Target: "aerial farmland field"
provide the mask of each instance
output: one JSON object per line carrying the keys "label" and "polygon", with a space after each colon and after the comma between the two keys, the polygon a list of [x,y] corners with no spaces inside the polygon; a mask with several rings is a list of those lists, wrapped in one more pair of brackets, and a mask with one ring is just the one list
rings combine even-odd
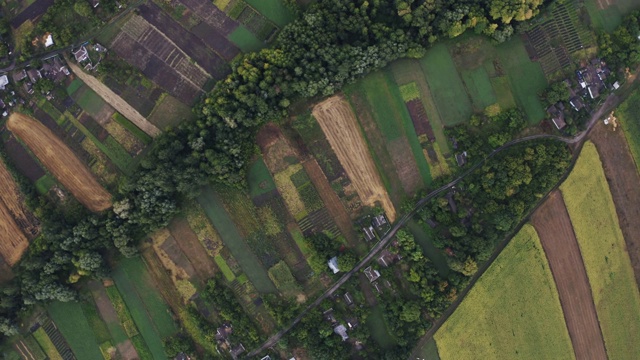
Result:
{"label": "aerial farmland field", "polygon": [[640,332],[640,294],[638,290],[613,201],[597,150],[592,142],[587,142],[584,147],[576,165],[568,179],[562,184],[561,188],[578,241],[591,287],[601,329],[603,334],[608,355],[612,358],[633,358],[640,354],[640,345],[633,334]]}
{"label": "aerial farmland field", "polygon": [[511,241],[468,294],[461,304],[435,335],[438,351],[441,359],[515,358],[530,359],[574,359],[572,344],[568,334],[554,281],[535,229],[529,225],[525,225]]}

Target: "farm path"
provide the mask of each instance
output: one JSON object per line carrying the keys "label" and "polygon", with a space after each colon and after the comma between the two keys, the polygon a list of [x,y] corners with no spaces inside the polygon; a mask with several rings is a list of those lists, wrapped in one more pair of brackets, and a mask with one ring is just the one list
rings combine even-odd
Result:
{"label": "farm path", "polygon": [[603,336],[601,331],[589,282],[574,230],[561,193],[556,189],[535,213],[532,218],[532,222],[538,233],[557,287],[560,302],[562,306],[566,324],[572,342],[575,355],[577,359],[606,359],[607,357]]}
{"label": "farm path", "polygon": [[301,162],[311,181],[317,190],[329,213],[342,233],[352,246],[357,246],[357,236],[352,225],[351,219],[344,206],[331,186],[319,165],[314,158],[310,158]]}
{"label": "farm path", "polygon": [[84,72],[76,65],[68,59],[66,59],[68,65],[73,72],[94,91],[109,104],[143,131],[152,137],[158,136],[161,132],[157,127],[150,122],[123,99],[109,88],[94,77]]}
{"label": "farm path", "polygon": [[620,225],[626,244],[638,287],[640,287],[640,224],[638,220],[640,216],[640,175],[637,170],[636,165],[630,151],[625,137],[622,131],[613,131],[610,126],[599,123],[594,129],[590,137],[595,144],[601,159],[607,180],[614,202]]}

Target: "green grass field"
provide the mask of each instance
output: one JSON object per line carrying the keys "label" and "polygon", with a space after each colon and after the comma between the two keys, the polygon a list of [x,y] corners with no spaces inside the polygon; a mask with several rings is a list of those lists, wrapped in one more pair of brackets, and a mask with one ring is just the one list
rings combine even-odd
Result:
{"label": "green grass field", "polygon": [[46,194],[52,186],[56,185],[56,181],[51,175],[47,174],[38,179],[34,184],[37,190],[40,194]]}
{"label": "green grass field", "polygon": [[640,91],[635,91],[626,101],[622,103],[616,111],[615,114],[619,120],[626,138],[637,167],[640,171]]}
{"label": "green grass field", "polygon": [[101,112],[103,108],[106,104],[102,98],[96,93],[92,90],[86,86],[84,86],[76,91],[73,96],[76,102],[79,106],[93,117],[97,116]]}
{"label": "green grass field", "polygon": [[46,360],[47,356],[36,340],[33,336],[29,334],[22,337],[22,340],[27,348],[31,354],[32,358],[28,360]]}
{"label": "green grass field", "polygon": [[66,89],[67,94],[71,95],[77,91],[80,87],[84,85],[84,83],[79,78],[75,78]]}
{"label": "green grass field", "polygon": [[640,296],[625,243],[619,224],[615,207],[598,153],[593,143],[587,141],[569,178],[560,186],[576,234],[591,287],[598,317],[609,359],[634,359],[640,355],[640,343],[637,338],[640,331]]}
{"label": "green grass field", "polygon": [[34,337],[47,356],[51,360],[62,360],[61,356],[48,336],[42,327],[39,327],[33,334]]}
{"label": "green grass field", "polygon": [[420,61],[422,68],[436,104],[441,118],[445,125],[451,126],[463,122],[468,121],[472,113],[472,109],[471,102],[466,92],[462,81],[453,61],[446,44],[440,43],[432,47]]}
{"label": "green grass field", "polygon": [[482,66],[472,70],[465,70],[461,71],[462,77],[472,101],[474,107],[477,111],[481,111],[488,106],[497,102],[497,98],[492,85],[489,75],[484,67]]}
{"label": "green grass field", "polygon": [[261,49],[267,45],[258,39],[255,35],[244,26],[240,24],[230,35],[229,33],[228,39],[241,49],[242,52],[253,52]]}
{"label": "green grass field", "polygon": [[113,270],[113,278],[131,316],[139,332],[147,346],[151,354],[155,358],[163,358],[165,355],[162,340],[163,336],[161,334],[168,333],[167,329],[160,330],[157,325],[163,325],[165,321],[157,321],[156,316],[164,317],[167,316],[166,309],[162,310],[147,308],[142,295],[149,295],[137,287],[141,284],[134,280],[134,275],[129,271],[134,271],[140,267],[135,262],[141,263],[142,259],[137,258],[125,259]]}
{"label": "green grass field", "polygon": [[263,15],[276,24],[280,27],[282,27],[294,20],[294,17],[290,10],[284,5],[282,0],[244,0],[253,7]]}
{"label": "green grass field", "polygon": [[375,305],[377,306],[372,307],[367,318],[367,325],[371,333],[372,338],[379,344],[381,348],[385,349],[389,349],[395,346],[397,342],[396,341],[393,335],[389,333],[383,314],[383,310],[380,305]]}
{"label": "green grass field", "polygon": [[512,92],[517,104],[525,111],[530,124],[538,124],[545,116],[545,110],[537,95],[547,87],[547,81],[541,67],[538,63],[531,62],[525,49],[522,39],[516,35],[510,40],[496,47],[497,54],[501,64],[509,79]]}
{"label": "green grass field", "polygon": [[611,1],[611,5],[605,9],[600,9],[598,6],[598,0],[585,0],[584,4],[591,20],[592,26],[597,30],[603,30],[607,32],[612,32],[621,24],[623,17],[632,11],[640,8],[640,4],[635,0],[621,0]]}
{"label": "green grass field", "polygon": [[224,258],[220,255],[215,255],[214,260],[218,267],[221,271],[225,277],[227,281],[231,282],[235,280],[235,276],[233,272],[226,262]]}
{"label": "green grass field", "polygon": [[262,157],[261,157],[249,165],[247,175],[247,181],[249,186],[249,190],[251,198],[270,192],[276,188],[274,181]]}
{"label": "green grass field", "polygon": [[471,290],[457,309],[436,333],[435,338],[440,357],[444,360],[453,359],[574,359],[573,349],[566,326],[555,283],[535,229],[531,225],[526,225],[511,241]]}
{"label": "green grass field", "polygon": [[258,291],[265,293],[277,292],[277,290],[269,278],[267,272],[261,264],[256,256],[241,235],[220,200],[211,188],[207,187],[203,190],[198,200],[205,213],[219,234],[225,244]]}
{"label": "green grass field", "polygon": [[440,358],[435,340],[431,338],[426,341],[426,343],[421,346],[416,354],[419,358],[423,359],[434,360],[440,360]]}
{"label": "green grass field", "polygon": [[495,92],[496,98],[498,103],[502,109],[507,109],[515,107],[516,103],[512,93],[510,84],[508,76],[502,76],[498,77],[495,77],[490,80],[493,88]]}
{"label": "green grass field", "polygon": [[49,305],[47,309],[51,317],[78,359],[103,359],[93,331],[83,312],[81,304],[76,302],[54,302]]}
{"label": "green grass field", "polygon": [[281,293],[285,295],[294,295],[302,289],[292,274],[290,269],[284,261],[280,261],[275,265],[270,268],[268,272],[269,276],[276,286]]}

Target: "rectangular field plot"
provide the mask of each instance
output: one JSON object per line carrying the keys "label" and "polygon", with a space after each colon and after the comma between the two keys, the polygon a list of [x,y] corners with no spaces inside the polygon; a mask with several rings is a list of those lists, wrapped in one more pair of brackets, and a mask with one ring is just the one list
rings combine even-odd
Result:
{"label": "rectangular field plot", "polygon": [[493,89],[491,81],[485,67],[481,66],[475,69],[463,71],[461,73],[464,83],[471,98],[474,107],[476,111],[480,111],[488,106],[497,102],[497,99]]}
{"label": "rectangular field plot", "polygon": [[238,23],[227,16],[224,12],[214,5],[212,1],[206,0],[180,0],[179,2],[193,13],[202,18],[204,22],[225,36],[229,35],[237,28]]}
{"label": "rectangular field plot", "polygon": [[444,360],[455,359],[491,359],[517,357],[523,359],[574,359],[571,342],[566,327],[555,284],[537,235],[532,226],[526,225],[512,240],[474,286],[456,310],[436,333],[435,337],[440,358]]}
{"label": "rectangular field plot", "polygon": [[584,147],[576,165],[568,179],[560,186],[576,234],[591,287],[599,321],[609,358],[631,358],[640,354],[640,346],[636,334],[640,333],[640,297],[614,204],[598,153],[593,143],[587,142]]}
{"label": "rectangular field plot", "polygon": [[444,124],[449,126],[457,124],[468,120],[472,113],[472,106],[462,81],[447,47],[445,44],[438,44],[430,49],[425,56],[420,61],[422,68]]}
{"label": "rectangular field plot", "polygon": [[101,359],[102,357],[98,342],[86,317],[80,304],[76,302],[55,302],[49,305],[48,310],[51,317],[78,359]]}
{"label": "rectangular field plot", "polygon": [[294,17],[290,10],[284,5],[283,0],[246,0],[246,2],[258,11],[263,15],[275,23],[279,26],[282,27],[294,20]]}
{"label": "rectangular field plot", "polygon": [[249,29],[242,25],[240,25],[235,31],[228,36],[229,40],[230,40],[244,52],[251,52],[256,51],[266,46],[264,42],[259,40]]}
{"label": "rectangular field plot", "polygon": [[636,166],[640,172],[640,91],[635,91],[618,109],[615,114],[619,120],[622,127],[635,162]]}

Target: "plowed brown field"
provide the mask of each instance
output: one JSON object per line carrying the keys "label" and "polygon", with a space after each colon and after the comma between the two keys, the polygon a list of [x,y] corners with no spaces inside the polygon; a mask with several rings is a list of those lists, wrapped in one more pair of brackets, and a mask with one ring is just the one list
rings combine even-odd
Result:
{"label": "plowed brown field", "polygon": [[318,104],[313,109],[313,116],[317,119],[331,146],[352,182],[364,205],[373,206],[378,201],[392,222],[396,217],[396,211],[383,184],[359,127],[358,122],[349,104],[340,96],[333,96]]}
{"label": "plowed brown field", "polygon": [[38,232],[37,221],[31,212],[28,211],[25,206],[18,186],[2,161],[0,161],[0,199],[6,206],[18,225],[21,227],[27,237],[34,237]]}
{"label": "plowed brown field", "polygon": [[111,207],[111,196],[97,181],[86,165],[81,162],[66,145],[41,123],[23,114],[13,113],[7,122],[7,128],[24,142],[36,156],[47,168],[77,199],[81,203],[94,212],[102,211]]}
{"label": "plowed brown field", "polygon": [[595,144],[601,159],[607,180],[614,202],[620,225],[627,247],[628,252],[634,271],[636,282],[640,288],[640,220],[640,175],[636,169],[635,163],[631,154],[625,137],[620,128],[616,131],[600,122],[594,128],[590,137]]}
{"label": "plowed brown field", "polygon": [[603,337],[599,324],[589,282],[575,234],[567,211],[561,193],[557,190],[550,194],[548,200],[533,214],[532,221],[538,233],[552,272],[557,288],[569,334],[573,344],[573,348],[577,359],[607,359]]}
{"label": "plowed brown field", "polygon": [[20,228],[16,223],[8,209],[2,201],[0,201],[0,254],[9,266],[15,265],[19,260],[28,247],[29,243]]}

